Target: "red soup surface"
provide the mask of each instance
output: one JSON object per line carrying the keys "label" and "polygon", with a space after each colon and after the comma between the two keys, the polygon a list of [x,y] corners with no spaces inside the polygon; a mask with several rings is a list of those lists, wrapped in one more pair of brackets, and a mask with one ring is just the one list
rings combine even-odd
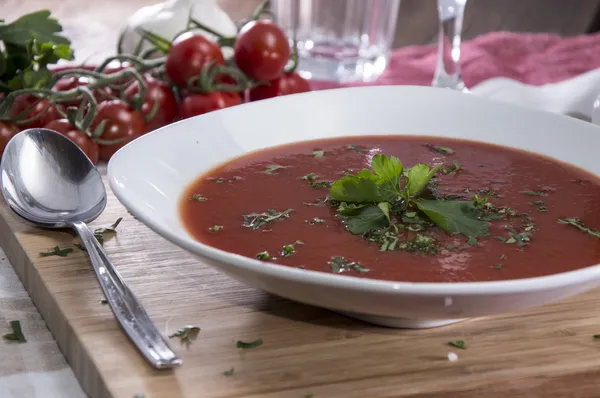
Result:
{"label": "red soup surface", "polygon": [[[181,201],[181,216],[188,231],[199,241],[218,249],[287,266],[358,277],[394,281],[439,282],[489,281],[543,276],[590,266],[600,262],[600,182],[595,176],[569,165],[530,153],[498,146],[460,140],[409,136],[369,136],[311,141],[266,149],[237,158],[203,175],[187,189]],[[403,176],[397,170],[384,169],[384,178],[363,176],[358,187],[346,186],[347,202],[332,199],[331,183],[370,167],[377,154],[397,157],[404,166]],[[424,189],[412,197],[405,190],[411,169],[417,162],[433,166],[443,164]],[[386,199],[374,198],[371,188],[382,189],[387,184],[391,196],[382,192]],[[422,200],[431,211],[427,214],[416,203]]]}

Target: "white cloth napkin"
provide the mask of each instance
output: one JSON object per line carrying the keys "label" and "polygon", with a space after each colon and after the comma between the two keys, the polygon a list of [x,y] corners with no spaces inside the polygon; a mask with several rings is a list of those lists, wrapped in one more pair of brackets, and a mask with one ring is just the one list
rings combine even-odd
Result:
{"label": "white cloth napkin", "polygon": [[493,78],[480,83],[470,90],[473,94],[532,108],[574,116],[586,120],[591,120],[594,102],[600,94],[600,69],[596,69],[589,72],[561,82],[537,86],[525,84],[506,78]]}

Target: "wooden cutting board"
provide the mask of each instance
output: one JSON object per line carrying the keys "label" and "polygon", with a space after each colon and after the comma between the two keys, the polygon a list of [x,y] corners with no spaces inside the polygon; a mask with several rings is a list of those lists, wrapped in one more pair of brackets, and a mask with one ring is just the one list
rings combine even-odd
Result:
{"label": "wooden cutting board", "polygon": [[[475,319],[442,328],[423,330],[396,330],[371,326],[328,311],[291,302],[244,286],[212,269],[158,236],[129,214],[110,192],[107,210],[92,226],[110,224],[119,217],[124,217],[115,236],[105,241],[104,246],[125,280],[131,287],[165,336],[190,323],[203,329],[188,349],[175,338],[170,342],[184,360],[184,366],[173,371],[155,371],[148,366],[120,329],[108,305],[101,304],[102,293],[84,252],[75,250],[66,257],[40,257],[40,253],[57,246],[69,247],[78,240],[67,232],[47,231],[31,227],[15,216],[3,202],[0,206],[0,243],[66,357],[83,388],[92,397],[131,398],[140,393],[149,398],[275,397],[279,398],[382,397],[600,397],[600,341],[591,337],[600,331],[600,290],[559,303],[503,316]],[[263,346],[244,350],[235,347],[238,340],[250,341],[263,338]],[[446,345],[452,340],[463,340],[469,345],[465,351]],[[448,352],[458,353],[458,361],[448,361]],[[233,375],[223,374],[233,368]]]}

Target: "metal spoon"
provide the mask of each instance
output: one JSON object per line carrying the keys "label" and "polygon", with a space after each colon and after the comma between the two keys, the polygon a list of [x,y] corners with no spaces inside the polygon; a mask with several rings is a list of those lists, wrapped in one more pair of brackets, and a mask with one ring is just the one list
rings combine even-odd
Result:
{"label": "metal spoon", "polygon": [[183,363],[169,347],[133,293],[126,285],[110,261],[97,240],[86,224],[99,216],[105,208],[107,200],[106,193],[100,174],[84,153],[70,139],[49,129],[30,129],[19,133],[10,140],[6,147],[1,160],[2,175],[1,179],[2,193],[5,199],[15,213],[40,227],[49,228],[72,228],[76,230],[88,254],[103,291],[116,317],[128,336],[150,363],[157,369],[171,368]]}

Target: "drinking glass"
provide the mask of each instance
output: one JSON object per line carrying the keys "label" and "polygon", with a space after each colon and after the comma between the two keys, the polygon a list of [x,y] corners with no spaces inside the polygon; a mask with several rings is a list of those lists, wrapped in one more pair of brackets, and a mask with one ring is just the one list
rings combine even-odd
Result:
{"label": "drinking glass", "polygon": [[436,69],[432,85],[436,87],[448,88],[465,92],[469,92],[461,76],[460,69],[461,37],[464,11],[467,0],[437,0],[439,21],[439,25],[438,56]]}
{"label": "drinking glass", "polygon": [[298,72],[305,78],[309,79],[340,82],[352,82],[356,81],[371,82],[381,75],[388,63],[395,32],[398,9],[401,0],[271,0],[270,4],[273,15],[278,24],[283,28],[297,47],[299,58]]}

